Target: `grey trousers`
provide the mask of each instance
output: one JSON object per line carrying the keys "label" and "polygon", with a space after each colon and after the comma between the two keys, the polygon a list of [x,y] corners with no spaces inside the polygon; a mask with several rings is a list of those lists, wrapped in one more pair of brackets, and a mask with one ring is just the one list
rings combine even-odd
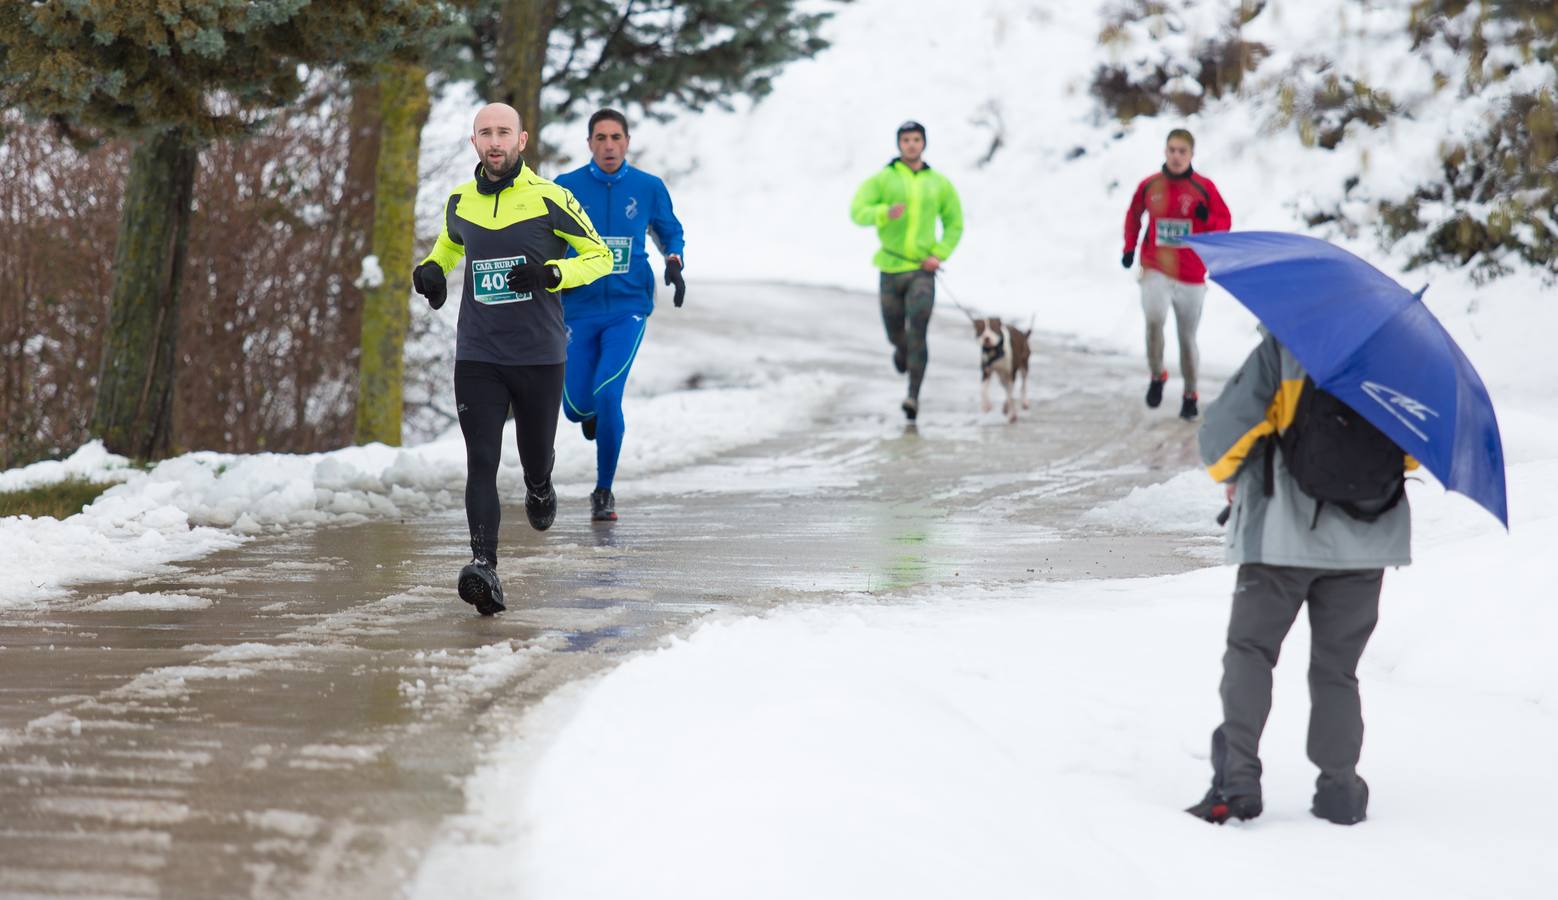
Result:
{"label": "grey trousers", "polygon": [[909,381],[908,396],[917,399],[928,361],[927,331],[934,304],[935,279],[933,273],[916,270],[902,273],[881,273],[879,289],[882,317],[888,339],[897,351],[906,354]]}
{"label": "grey trousers", "polygon": [[1259,795],[1262,768],[1257,749],[1272,704],[1272,675],[1283,642],[1300,609],[1307,601],[1312,638],[1308,678],[1311,701],[1307,748],[1309,758],[1321,771],[1320,780],[1350,785],[1355,778],[1364,731],[1356,670],[1361,655],[1377,623],[1383,570],[1338,570],[1247,564],[1239,566],[1230,619],[1221,688],[1224,721],[1212,737],[1213,785],[1227,796]]}
{"label": "grey trousers", "polygon": [[1196,337],[1206,290],[1205,284],[1190,284],[1178,281],[1155,269],[1144,269],[1141,280],[1141,299],[1146,325],[1146,345],[1149,373],[1154,379],[1164,372],[1165,326],[1171,307],[1174,314],[1184,394],[1195,394],[1197,390],[1199,357]]}

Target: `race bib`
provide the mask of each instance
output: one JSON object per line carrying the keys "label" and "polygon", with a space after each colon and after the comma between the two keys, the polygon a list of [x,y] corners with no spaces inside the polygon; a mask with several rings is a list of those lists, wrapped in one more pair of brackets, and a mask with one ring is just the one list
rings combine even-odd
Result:
{"label": "race bib", "polygon": [[477,302],[486,305],[498,305],[532,300],[532,293],[516,293],[508,288],[506,277],[509,271],[517,264],[522,264],[527,260],[524,255],[495,259],[471,260],[471,275],[473,282],[473,299]]}
{"label": "race bib", "polygon": [[633,237],[625,237],[603,236],[603,240],[612,253],[613,266],[610,274],[623,274],[630,271]]}
{"label": "race bib", "polygon": [[1169,248],[1184,247],[1183,239],[1192,235],[1192,222],[1188,219],[1167,219],[1161,218],[1156,220],[1156,243],[1158,247]]}

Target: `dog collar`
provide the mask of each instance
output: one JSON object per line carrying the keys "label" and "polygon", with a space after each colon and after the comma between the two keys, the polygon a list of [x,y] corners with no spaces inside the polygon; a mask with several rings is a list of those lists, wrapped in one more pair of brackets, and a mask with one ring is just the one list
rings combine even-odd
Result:
{"label": "dog collar", "polygon": [[998,341],[996,345],[989,347],[982,347],[981,352],[981,357],[982,367],[988,368],[1005,355],[1004,348],[1004,333],[998,336]]}

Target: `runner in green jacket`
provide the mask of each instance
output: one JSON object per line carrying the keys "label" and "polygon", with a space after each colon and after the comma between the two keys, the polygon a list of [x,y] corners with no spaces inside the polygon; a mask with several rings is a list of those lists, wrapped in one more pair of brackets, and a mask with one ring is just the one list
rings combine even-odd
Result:
{"label": "runner in green jacket", "polygon": [[[876,227],[881,245],[873,260],[880,273],[880,301],[886,334],[894,348],[893,361],[896,371],[909,373],[908,394],[901,407],[911,422],[917,417],[919,392],[928,360],[927,329],[934,303],[935,273],[956,247],[964,228],[959,197],[949,180],[922,160],[926,139],[923,125],[909,120],[898,128],[897,139],[900,155],[863,183],[855,195],[850,214],[856,225]],[[938,219],[942,233],[936,237]]]}

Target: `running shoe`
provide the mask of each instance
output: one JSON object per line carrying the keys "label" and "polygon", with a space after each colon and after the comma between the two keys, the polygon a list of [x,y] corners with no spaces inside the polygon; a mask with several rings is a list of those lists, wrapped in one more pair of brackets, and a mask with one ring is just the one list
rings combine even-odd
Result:
{"label": "running shoe", "polygon": [[527,487],[525,502],[525,509],[529,522],[536,531],[544,531],[551,527],[555,518],[556,506],[556,494],[549,479],[538,487]]}
{"label": "running shoe", "polygon": [[1150,408],[1157,408],[1161,403],[1165,385],[1168,379],[1168,373],[1165,369],[1160,376],[1151,378],[1146,396],[1146,405]]}
{"label": "running shoe", "polygon": [[461,599],[474,606],[481,616],[490,616],[506,609],[501,584],[494,568],[483,559],[477,557],[462,569],[458,581],[458,592]]}
{"label": "running shoe", "polygon": [[618,520],[614,508],[614,497],[611,489],[599,488],[591,493],[591,505],[592,509],[591,520],[597,522],[613,522]]}

